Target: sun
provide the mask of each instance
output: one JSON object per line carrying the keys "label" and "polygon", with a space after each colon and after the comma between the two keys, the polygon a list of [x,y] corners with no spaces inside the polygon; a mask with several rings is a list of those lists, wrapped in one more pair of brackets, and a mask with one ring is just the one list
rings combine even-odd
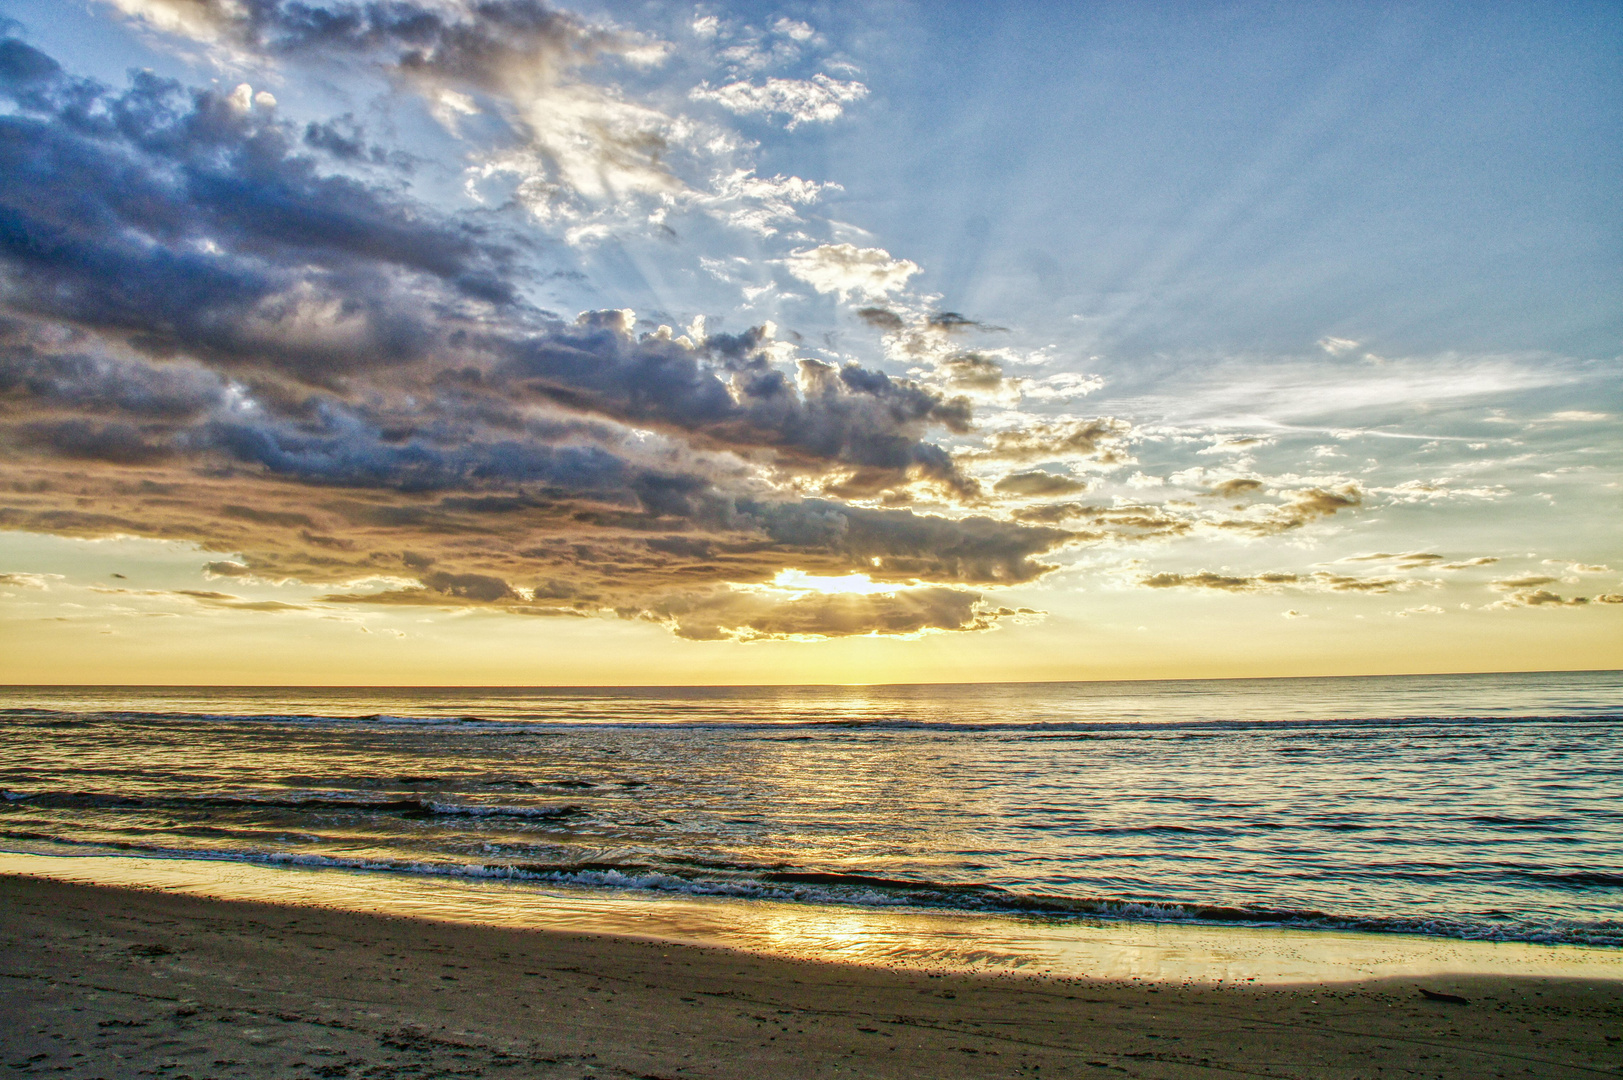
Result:
{"label": "sun", "polygon": [[871,595],[897,592],[906,587],[893,583],[874,582],[867,574],[860,573],[838,576],[813,575],[799,569],[785,569],[778,572],[771,583],[771,587],[787,591],[833,594]]}

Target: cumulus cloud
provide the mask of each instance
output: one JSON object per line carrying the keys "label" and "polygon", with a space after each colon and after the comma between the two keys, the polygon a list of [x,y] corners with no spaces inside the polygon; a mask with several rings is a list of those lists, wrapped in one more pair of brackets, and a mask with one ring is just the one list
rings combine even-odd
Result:
{"label": "cumulus cloud", "polygon": [[[826,575],[861,571],[912,588],[993,588],[1032,580],[1052,568],[1041,556],[1073,540],[1071,531],[1035,523],[857,507],[804,493],[905,499],[913,487],[947,500],[976,500],[979,487],[930,436],[970,431],[968,403],[913,380],[800,356],[765,325],[731,334],[640,329],[633,313],[610,309],[563,320],[523,300],[524,264],[512,239],[482,219],[437,212],[390,184],[328,167],[361,151],[356,128],[295,125],[243,94],[191,89],[139,72],[122,91],[67,75],[48,55],[6,38],[0,91],[13,105],[0,121],[0,456],[7,464],[0,527],[88,537],[121,534],[193,540],[217,555],[205,567],[215,578],[335,585],[325,602],[480,607],[524,613],[650,612],[657,597],[760,584],[791,564]],[[220,35],[270,52],[298,48],[388,49],[401,77],[487,80],[477,57],[508,65],[524,43],[463,36],[442,12],[410,52],[394,19],[408,8],[366,8],[320,41],[288,22],[290,7],[263,4],[260,23],[203,9]],[[917,267],[852,248],[852,288],[864,294],[904,281]],[[792,178],[732,177],[742,197],[793,203],[816,194]],[[903,615],[901,602],[846,610],[871,612],[870,629],[911,633],[951,620]],[[258,602],[220,591],[188,602],[250,610]],[[985,629],[987,614],[976,606],[952,627]],[[845,253],[806,253],[831,273]],[[536,35],[552,24],[531,5]]]}
{"label": "cumulus cloud", "polygon": [[817,292],[838,294],[843,300],[854,295],[869,299],[880,299],[906,285],[908,279],[921,269],[910,260],[894,258],[881,248],[860,248],[848,243],[823,245],[791,254],[784,262],[790,273],[811,285]]}
{"label": "cumulus cloud", "polygon": [[792,130],[804,123],[828,123],[842,116],[847,106],[867,96],[868,88],[855,80],[841,81],[820,72],[809,79],[768,78],[761,84],[739,81],[715,87],[705,83],[690,92],[691,100],[713,102],[737,115],[758,115],[784,118],[785,129]]}
{"label": "cumulus cloud", "polygon": [[1127,421],[1109,417],[1100,418],[1040,421],[1017,428],[987,434],[984,448],[966,450],[962,455],[966,460],[1035,463],[1050,461],[1084,461],[1108,467],[1132,462],[1127,447],[1133,430]]}
{"label": "cumulus cloud", "polygon": [[769,177],[758,177],[753,169],[736,169],[729,173],[716,177],[708,193],[695,199],[728,223],[765,237],[777,235],[781,228],[800,221],[797,207],[816,202],[829,190],[842,190],[838,183],[809,181],[799,177],[780,174]]}
{"label": "cumulus cloud", "polygon": [[488,112],[512,132],[510,148],[485,160],[485,175],[504,174],[516,179],[516,197],[545,214],[565,210],[573,204],[626,196],[668,194],[684,188],[666,163],[680,127],[673,118],[580,78],[581,69],[610,56],[636,65],[656,62],[667,49],[662,43],[595,24],[533,0],[481,0],[477,4],[314,2],[275,0],[235,3],[206,0],[113,0],[123,11],[164,31],[225,49],[226,60],[288,58],[363,60],[378,64],[398,85],[417,91],[440,121],[454,129],[460,119]]}

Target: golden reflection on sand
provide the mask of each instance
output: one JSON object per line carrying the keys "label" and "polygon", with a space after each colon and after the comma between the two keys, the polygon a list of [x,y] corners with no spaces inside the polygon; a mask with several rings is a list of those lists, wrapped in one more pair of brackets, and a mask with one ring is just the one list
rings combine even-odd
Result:
{"label": "golden reflection on sand", "polygon": [[503,927],[647,938],[734,949],[786,958],[918,969],[1176,982],[1279,983],[1349,981],[1378,977],[1479,973],[1623,980],[1623,950],[1471,941],[1403,935],[1241,927],[1034,919],[702,897],[680,897],[583,890],[550,890],[530,884],[199,860],[0,853],[0,872],[71,882],[139,887],[225,900],[272,902]]}

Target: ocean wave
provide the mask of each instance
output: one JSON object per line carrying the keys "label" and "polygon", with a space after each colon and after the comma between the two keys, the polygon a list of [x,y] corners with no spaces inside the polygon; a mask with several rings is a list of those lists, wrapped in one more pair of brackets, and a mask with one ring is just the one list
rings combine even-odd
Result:
{"label": "ocean wave", "polygon": [[411,797],[390,799],[314,797],[198,796],[138,796],[107,793],[59,791],[23,792],[4,791],[5,801],[53,809],[159,809],[163,810],[204,809],[287,810],[300,812],[337,811],[401,815],[408,817],[460,817],[561,818],[581,815],[587,811],[576,804],[532,806],[444,802]]}
{"label": "ocean wave", "polygon": [[254,723],[426,727],[471,727],[484,731],[520,728],[607,730],[648,728],[752,732],[801,739],[800,731],[830,735],[886,732],[1024,734],[1033,736],[1116,737],[1161,733],[1269,731],[1527,725],[1610,724],[1623,722],[1623,712],[1611,711],[1508,715],[1401,714],[1385,716],[1237,718],[1211,717],[1158,720],[1100,717],[1076,719],[985,720],[918,719],[894,716],[829,719],[810,715],[783,719],[668,717],[662,714],[590,719],[549,711],[544,713],[520,712],[491,716],[444,716],[398,713],[223,712],[212,710],[121,710],[22,708],[0,708],[0,721],[33,721],[41,726],[113,721]]}
{"label": "ocean wave", "polygon": [[[1623,920],[1519,919],[1506,912],[1482,912],[1475,917],[1443,914],[1359,915],[1304,908],[1231,905],[1176,899],[1085,897],[1012,890],[986,883],[952,883],[832,871],[751,868],[726,875],[696,875],[642,863],[592,862],[456,862],[432,859],[344,857],[311,852],[192,851],[116,841],[86,841],[34,833],[0,832],[10,840],[35,840],[71,848],[115,850],[150,858],[201,860],[451,878],[498,880],[560,888],[757,900],[813,905],[901,908],[1058,921],[1224,925],[1429,936],[1469,940],[1623,948]],[[1623,875],[1599,875],[1598,885],[1623,884]]]}

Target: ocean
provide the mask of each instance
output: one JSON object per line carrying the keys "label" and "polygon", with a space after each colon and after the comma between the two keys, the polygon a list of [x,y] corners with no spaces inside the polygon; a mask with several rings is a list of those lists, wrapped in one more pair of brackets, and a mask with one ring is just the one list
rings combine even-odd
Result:
{"label": "ocean", "polygon": [[1031,919],[1239,924],[1421,934],[1488,940],[1623,947],[1623,672],[1034,684],[706,688],[370,688],[0,687],[0,850],[40,854],[120,855],[341,868],[420,879],[494,878],[551,890],[752,898],[802,904],[996,913]]}

